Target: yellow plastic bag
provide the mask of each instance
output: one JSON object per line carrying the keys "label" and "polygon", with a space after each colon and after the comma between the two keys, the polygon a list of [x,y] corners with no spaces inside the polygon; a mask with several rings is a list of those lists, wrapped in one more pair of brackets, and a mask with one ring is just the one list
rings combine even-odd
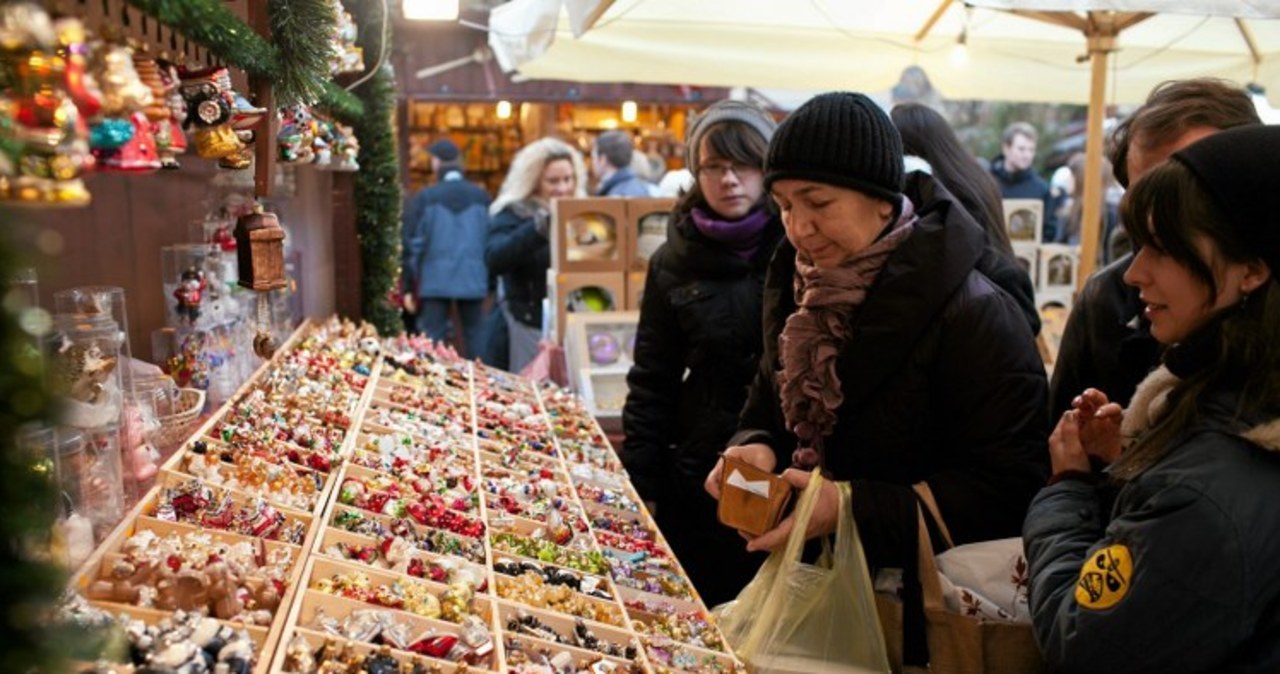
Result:
{"label": "yellow plastic bag", "polygon": [[839,518],[834,546],[824,537],[823,552],[815,565],[801,562],[807,526],[824,480],[816,472],[796,503],[794,527],[784,548],[771,554],[754,578],[734,600],[714,610],[722,632],[735,653],[760,674],[853,674],[889,671],[884,639],[875,607],[873,589],[851,510],[851,491],[848,483],[836,483],[840,493]]}

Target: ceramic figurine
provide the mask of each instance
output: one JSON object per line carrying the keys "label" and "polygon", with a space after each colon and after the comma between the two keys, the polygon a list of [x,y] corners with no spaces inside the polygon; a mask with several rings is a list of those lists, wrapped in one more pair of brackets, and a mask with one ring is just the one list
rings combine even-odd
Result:
{"label": "ceramic figurine", "polygon": [[163,107],[156,101],[151,88],[142,80],[134,66],[133,52],[129,47],[118,45],[106,45],[98,53],[95,76],[103,93],[101,115],[91,136],[91,147],[101,170],[124,172],[150,172],[160,168],[160,161],[152,125],[146,110],[158,111]]}
{"label": "ceramic figurine", "polygon": [[185,320],[189,325],[195,325],[201,314],[201,305],[203,294],[208,284],[206,277],[202,271],[193,266],[182,272],[180,283],[178,288],[174,290],[173,295],[177,301],[176,311],[180,318]]}

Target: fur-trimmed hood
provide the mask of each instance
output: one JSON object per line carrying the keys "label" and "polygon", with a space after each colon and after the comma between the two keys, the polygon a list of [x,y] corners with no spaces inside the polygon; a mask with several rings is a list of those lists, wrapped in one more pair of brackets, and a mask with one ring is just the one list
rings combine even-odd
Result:
{"label": "fur-trimmed hood", "polygon": [[[1125,413],[1121,426],[1121,435],[1128,442],[1137,437],[1150,428],[1165,413],[1170,391],[1182,380],[1162,364],[1150,373],[1138,386]],[[1235,434],[1269,451],[1280,452],[1280,417],[1248,426]]]}

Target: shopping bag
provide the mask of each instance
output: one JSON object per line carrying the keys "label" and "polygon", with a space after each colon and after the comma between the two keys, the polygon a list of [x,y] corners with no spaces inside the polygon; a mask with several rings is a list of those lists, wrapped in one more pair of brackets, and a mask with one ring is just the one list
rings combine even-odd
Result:
{"label": "shopping bag", "polygon": [[561,346],[550,340],[544,339],[539,341],[537,355],[518,373],[523,377],[530,378],[537,382],[544,382],[549,381],[561,387],[569,386],[567,364],[564,350]]}
{"label": "shopping bag", "polygon": [[852,516],[850,484],[836,483],[840,494],[839,517],[834,543],[827,538],[822,539],[822,554],[814,565],[801,562],[806,530],[824,480],[816,472],[796,503],[794,527],[784,549],[771,553],[755,577],[734,601],[715,609],[722,633],[735,653],[757,672],[765,674],[854,674],[889,671],[884,642],[876,612],[868,569]]}
{"label": "shopping bag", "polygon": [[[937,674],[1036,674],[1049,671],[1039,651],[1029,622],[1002,619],[963,608],[948,607],[945,587],[947,580],[940,575],[925,519],[931,518],[946,543],[951,544],[950,534],[927,484],[922,483],[914,487],[920,504],[917,510],[918,530],[919,577],[922,593],[929,661],[928,671]],[[876,599],[893,668],[896,672],[902,668],[903,606],[897,597],[878,592]],[[1010,540],[972,544],[964,547],[985,548],[990,554],[1009,549]]]}

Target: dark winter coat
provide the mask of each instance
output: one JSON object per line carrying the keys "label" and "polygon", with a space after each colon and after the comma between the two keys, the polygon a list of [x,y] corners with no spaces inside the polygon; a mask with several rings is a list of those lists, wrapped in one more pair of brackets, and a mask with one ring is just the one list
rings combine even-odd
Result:
{"label": "dark winter coat", "polygon": [[1055,202],[1049,184],[1033,170],[1012,171],[1005,166],[1005,160],[1002,156],[991,160],[991,172],[996,177],[1003,199],[1038,199],[1044,203],[1042,242],[1054,242],[1057,237],[1057,226],[1054,208]]}
{"label": "dark winter coat", "polygon": [[[871,566],[903,568],[913,549],[917,504],[910,487],[923,480],[930,487],[954,540],[963,543],[1018,535],[1027,504],[1047,477],[1045,371],[1026,320],[1013,299],[977,268],[984,253],[984,232],[933,177],[913,172],[906,191],[920,216],[911,235],[893,252],[864,300],[836,364],[844,395],[834,432],[825,440],[826,466],[836,480],[852,480],[854,516]],[[764,294],[765,352],[733,443],[766,442],[776,451],[779,469],[789,466],[797,440],[785,427],[778,392],[778,339],[787,317],[796,310],[793,287],[795,249],[784,241],[771,264]]]}
{"label": "dark winter coat", "polygon": [[1071,407],[1072,400],[1087,388],[1095,388],[1105,393],[1111,401],[1123,406],[1127,405],[1136,387],[1159,362],[1161,347],[1150,334],[1150,324],[1143,315],[1138,289],[1125,283],[1122,278],[1133,260],[1131,253],[1112,263],[1089,278],[1071,311],[1062,336],[1050,386],[1050,419],[1055,420]]}
{"label": "dark winter coat", "polygon": [[744,260],[698,232],[688,214],[669,223],[667,241],[651,257],[636,338],[634,365],[627,377],[629,393],[623,416],[626,439],[622,453],[633,483],[645,498],[657,498],[659,485],[675,470],[700,483],[715,464],[735,428],[761,353],[761,295],[767,263],[782,234],[782,225],[776,218],[767,226],[765,239],[752,260]]}
{"label": "dark winter coat", "polygon": [[[1023,531],[1030,572],[1029,602],[1038,641],[1050,665],[1063,672],[1280,672],[1280,523],[1280,513],[1272,503],[1280,485],[1280,419],[1238,420],[1235,393],[1220,392],[1203,396],[1201,420],[1179,438],[1165,457],[1114,493],[1112,485],[1071,478],[1044,489],[1033,501]],[[1174,374],[1160,366],[1137,388],[1123,425],[1126,432],[1151,426],[1152,401],[1176,383]]]}
{"label": "dark winter coat", "polygon": [[[537,231],[536,222],[539,210],[530,200],[512,203],[491,218],[485,258],[490,271],[500,276],[503,284],[508,311],[524,325],[537,328],[542,327],[542,303],[547,295],[547,271],[550,267],[550,244],[546,235]],[[550,217],[544,212],[542,217]]]}
{"label": "dark winter coat", "polygon": [[701,487],[737,427],[738,418],[762,351],[761,296],[767,263],[784,230],[776,217],[766,227],[764,238],[752,260],[742,259],[697,231],[687,213],[669,223],[667,241],[651,257],[634,349],[634,364],[627,377],[629,393],[622,415],[626,439],[620,456],[642,498],[656,502],[658,524],[708,605],[731,600],[753,575],[763,556],[746,554],[744,541],[735,532],[717,523],[715,502]]}
{"label": "dark winter coat", "polygon": [[488,194],[479,186],[462,179],[461,173],[452,171],[441,182],[417,192],[406,208],[404,218],[402,274],[405,288],[414,290],[419,298],[483,299],[488,293],[488,273],[485,263],[485,249],[489,223],[487,211],[490,202]]}

